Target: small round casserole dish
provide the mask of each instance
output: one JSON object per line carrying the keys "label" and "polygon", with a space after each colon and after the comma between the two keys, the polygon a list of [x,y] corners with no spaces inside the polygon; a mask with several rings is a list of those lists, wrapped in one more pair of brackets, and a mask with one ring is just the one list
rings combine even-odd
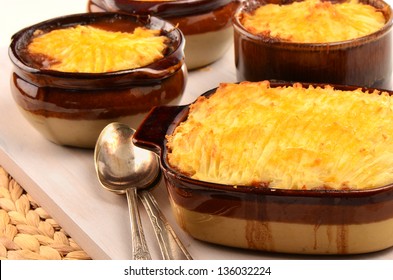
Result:
{"label": "small round casserole dish", "polygon": [[186,63],[188,70],[199,68],[207,65],[221,58],[233,42],[233,37],[232,18],[239,4],[239,0],[166,0],[161,1],[149,0],[117,0],[113,1],[103,0],[90,0],[88,4],[88,11],[92,12],[101,11],[123,12],[138,15],[153,15],[164,19],[179,27],[186,39],[185,53]]}
{"label": "small round casserole dish", "polygon": [[[164,20],[154,17],[144,17],[113,13],[83,13],[51,19],[26,28],[18,32],[13,36],[9,49],[9,56],[14,66],[11,78],[11,91],[17,106],[29,122],[45,137],[55,143],[62,145],[87,148],[93,148],[102,129],[110,122],[120,121],[136,128],[153,106],[168,104],[177,104],[184,91],[187,79],[187,72],[184,62],[184,38],[180,30]],[[93,27],[103,32],[107,32],[116,38],[108,39],[110,45],[118,47],[115,54],[110,53],[105,57],[99,55],[106,51],[91,48],[75,51],[81,58],[81,64],[94,63],[99,60],[110,63],[124,48],[121,44],[123,39],[116,37],[120,34],[128,36],[138,28],[149,30],[154,30],[164,36],[166,42],[165,50],[161,57],[143,66],[111,71],[86,72],[82,71],[78,72],[48,69],[33,59],[28,47],[33,38],[37,38],[37,34],[47,34],[52,31],[76,29],[76,27]],[[117,59],[123,63],[127,59]],[[75,45],[84,45],[77,41]]]}
{"label": "small round casserole dish", "polygon": [[[191,104],[184,106],[162,106],[154,108],[136,132],[134,136],[134,142],[137,146],[154,151],[159,155],[171,206],[178,223],[188,234],[197,239],[221,245],[273,252],[304,254],[354,254],[378,251],[393,246],[393,183],[378,187],[365,189],[334,189],[328,188],[300,189],[290,189],[261,186],[216,183],[194,179],[170,165],[168,159],[167,135],[172,135],[178,126],[188,118]],[[340,90],[354,90],[358,87],[338,85],[333,88]],[[285,82],[271,83],[272,88],[293,85]],[[241,153],[242,147],[236,146],[232,154]],[[203,94],[209,96],[215,93],[215,88]],[[264,139],[250,137],[250,143]],[[233,137],[233,142],[237,143],[239,138]],[[371,93],[374,89],[364,89]]]}
{"label": "small round casserole dish", "polygon": [[[300,3],[293,1],[254,0],[256,1],[244,1],[234,17],[234,30],[235,60],[238,81],[258,81],[268,79],[303,82],[328,83],[383,88],[387,89],[391,88],[392,63],[392,11],[390,6],[382,0],[359,0],[359,4],[365,4],[375,7],[376,11],[383,14],[386,23],[378,30],[367,35],[346,40],[326,42],[293,41],[270,35],[270,31],[262,32],[253,32],[242,23],[246,14],[252,14],[261,7],[267,7],[270,3],[284,8],[293,3]],[[317,4],[313,7],[312,11],[316,10],[315,15],[320,12],[316,7],[325,7],[330,11],[335,4],[347,3],[349,1],[332,1],[328,0]],[[318,32],[322,32],[321,24],[314,23],[305,26],[314,26]],[[285,24],[287,19],[280,21]],[[329,27],[327,23],[322,25]],[[294,27],[288,27],[291,31]],[[290,13],[297,15],[294,11]],[[303,30],[299,28],[294,30]]]}

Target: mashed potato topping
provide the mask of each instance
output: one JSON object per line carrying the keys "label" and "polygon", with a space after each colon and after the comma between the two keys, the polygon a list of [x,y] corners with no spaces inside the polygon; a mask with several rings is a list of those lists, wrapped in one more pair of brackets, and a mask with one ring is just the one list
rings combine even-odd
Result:
{"label": "mashed potato topping", "polygon": [[305,87],[299,84],[287,87],[271,87],[268,81],[262,82],[243,82],[239,84],[222,84],[210,98],[200,97],[190,108],[188,119],[179,125],[172,135],[167,136],[168,160],[172,167],[195,179],[217,183],[291,189],[362,189],[379,187],[393,182],[393,97],[381,92],[366,93],[359,89],[354,91],[341,91],[328,86],[323,88]]}
{"label": "mashed potato topping", "polygon": [[97,73],[108,72],[142,67],[164,57],[164,53],[167,47],[166,43],[170,38],[160,35],[160,30],[152,30],[141,27],[137,27],[133,33],[108,31],[90,26],[79,25],[74,27],[55,30],[42,34],[42,31],[36,31],[36,35],[28,47],[28,52],[34,56],[41,57],[42,68],[66,72],[74,72]]}
{"label": "mashed potato topping", "polygon": [[356,0],[350,0],[340,3],[334,3],[329,1],[313,0],[300,1],[285,5],[269,4],[261,6],[251,13],[243,13],[241,20],[242,25],[250,32],[254,34],[259,34],[287,41],[306,43],[319,43],[343,41],[361,37],[372,33],[382,28],[386,22],[382,12],[370,5],[363,4]]}

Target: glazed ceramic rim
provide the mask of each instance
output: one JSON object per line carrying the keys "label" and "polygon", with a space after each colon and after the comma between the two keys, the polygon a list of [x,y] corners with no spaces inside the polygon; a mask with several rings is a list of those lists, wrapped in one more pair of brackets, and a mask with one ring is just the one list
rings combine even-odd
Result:
{"label": "glazed ceramic rim", "polygon": [[[124,84],[141,84],[158,82],[173,75],[176,71],[181,69],[184,63],[184,49],[185,41],[184,36],[180,30],[170,23],[160,18],[153,16],[138,16],[120,13],[106,12],[98,13],[83,13],[67,15],[50,19],[30,26],[23,29],[14,34],[8,51],[10,59],[14,65],[21,71],[28,74],[43,77],[44,79],[41,85],[56,86],[63,87],[66,83],[62,80],[76,80],[81,82],[76,82],[75,87],[80,89],[86,83],[96,80],[112,79],[117,81],[120,85],[119,79],[125,76],[127,80]],[[73,26],[77,24],[89,24],[109,19],[114,20],[129,19],[138,24],[145,26],[163,30],[172,40],[173,48],[164,58],[143,67],[102,73],[64,72],[45,69],[34,68],[24,61],[18,51],[24,43],[30,39],[35,30],[42,28],[48,30],[63,27]],[[44,82],[46,77],[51,82]]]}
{"label": "glazed ceramic rim", "polygon": [[143,1],[121,0],[115,0],[111,1],[111,6],[107,5],[104,0],[100,0],[96,1],[93,0],[92,2],[100,7],[105,7],[112,11],[116,11],[115,8],[119,8],[120,3],[124,8],[129,4],[129,9],[124,9],[120,11],[125,12],[136,14],[144,15],[149,14],[165,18],[186,16],[189,15],[193,15],[205,13],[217,9],[230,3],[241,0],[185,0],[163,1]]}
{"label": "glazed ceramic rim", "polygon": [[[144,123],[150,119],[148,115],[134,135],[134,143],[138,146],[151,150],[159,154],[162,169],[164,174],[166,173],[170,176],[186,184],[190,188],[199,188],[202,190],[212,190],[223,191],[233,193],[255,194],[262,195],[284,196],[297,197],[305,197],[326,198],[327,196],[335,198],[360,198],[368,197],[382,193],[393,191],[393,183],[379,187],[366,189],[347,190],[327,189],[320,189],[300,190],[265,187],[260,187],[241,185],[230,185],[197,180],[183,174],[179,172],[174,168],[169,165],[167,157],[168,151],[166,144],[167,139],[155,139],[161,142],[157,146],[151,142],[143,140],[139,135],[143,129]],[[184,121],[188,115],[190,106],[194,103],[186,105],[169,107],[176,109],[175,115],[166,121],[170,123],[165,133],[167,135],[171,135],[180,122]],[[330,84],[329,85],[337,89],[348,90],[353,90],[361,88],[364,91],[372,92],[380,89],[346,85]],[[294,83],[284,81],[274,80],[270,80],[270,87],[290,86]],[[328,84],[314,83],[304,83],[302,85],[307,87],[311,85],[315,87],[320,86],[322,87]],[[215,92],[218,88],[214,88],[205,92],[200,96],[209,96]],[[393,96],[393,91],[385,90],[380,90],[388,93]]]}
{"label": "glazed ceramic rim", "polygon": [[[372,5],[372,2],[381,3],[389,12],[383,14],[388,17],[384,26],[380,29],[368,35],[353,39],[335,42],[315,43],[307,43],[291,42],[281,41],[274,38],[261,35],[255,35],[246,30],[240,21],[240,17],[243,11],[253,9],[250,5],[255,4],[252,0],[251,2],[243,1],[239,8],[237,10],[234,16],[233,21],[234,30],[245,36],[249,39],[259,44],[273,46],[278,48],[297,49],[309,49],[312,51],[317,51],[329,49],[329,50],[338,49],[343,49],[353,47],[357,45],[362,45],[366,43],[377,39],[383,36],[391,30],[393,23],[393,15],[391,6],[382,0],[360,0],[363,4],[363,1]],[[334,0],[329,0],[330,2],[334,2]]]}

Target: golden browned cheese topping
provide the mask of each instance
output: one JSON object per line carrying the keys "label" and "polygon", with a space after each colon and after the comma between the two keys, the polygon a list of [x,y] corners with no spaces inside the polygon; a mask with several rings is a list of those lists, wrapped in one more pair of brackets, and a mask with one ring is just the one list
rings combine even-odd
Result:
{"label": "golden browned cheese topping", "polygon": [[133,33],[123,32],[112,32],[90,26],[79,25],[75,27],[55,30],[43,34],[39,31],[36,32],[36,36],[28,46],[29,53],[33,55],[40,55],[46,58],[42,64],[44,69],[48,69],[67,72],[102,73],[142,67],[154,62],[164,57],[164,53],[167,47],[166,43],[170,39],[165,36],[160,36],[160,30],[152,30],[141,27],[137,27]]}
{"label": "golden browned cheese topping", "polygon": [[241,19],[241,23],[249,32],[275,38],[286,41],[305,43],[322,43],[343,41],[361,37],[372,33],[382,28],[385,23],[385,19],[382,13],[372,6],[360,3],[358,0],[351,0],[341,3],[333,3],[329,1],[311,0],[300,1],[285,5],[269,4],[261,6],[252,13],[245,13]]}
{"label": "golden browned cheese topping", "polygon": [[234,185],[263,186],[284,189],[362,189],[379,187],[393,182],[393,98],[386,93],[375,92],[367,93],[359,89],[354,91],[341,91],[328,86],[323,88],[303,87],[299,83],[289,87],[271,87],[268,81],[262,82],[243,82],[239,84],[222,84],[210,98],[200,97],[190,108],[188,119],[180,124],[171,136],[167,136],[168,160],[172,167],[197,180]]}

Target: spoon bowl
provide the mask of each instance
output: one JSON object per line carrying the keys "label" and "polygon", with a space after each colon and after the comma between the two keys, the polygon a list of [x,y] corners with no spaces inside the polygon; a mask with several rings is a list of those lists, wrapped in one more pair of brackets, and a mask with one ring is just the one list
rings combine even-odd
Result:
{"label": "spoon bowl", "polygon": [[118,194],[126,194],[129,208],[132,239],[133,259],[137,259],[142,260],[151,258],[144,235],[138,207],[138,202],[137,197],[140,197],[152,223],[156,237],[159,243],[163,259],[193,259],[183,245],[167,221],[154,198],[148,190],[157,185],[161,178],[159,162],[157,155],[150,151],[136,147],[132,141],[135,130],[124,124],[115,122],[106,126],[101,133],[97,141],[94,153],[96,171],[99,181],[104,188]]}
{"label": "spoon bowl", "polygon": [[160,172],[159,163],[156,155],[150,151],[136,147],[132,142],[132,138],[134,130],[126,125],[119,123],[112,123],[105,127],[98,140],[95,151],[95,159],[97,175],[100,182],[103,187],[108,190],[120,194],[124,194],[128,188],[133,187],[140,189],[148,188],[154,186],[154,182],[160,179]]}

